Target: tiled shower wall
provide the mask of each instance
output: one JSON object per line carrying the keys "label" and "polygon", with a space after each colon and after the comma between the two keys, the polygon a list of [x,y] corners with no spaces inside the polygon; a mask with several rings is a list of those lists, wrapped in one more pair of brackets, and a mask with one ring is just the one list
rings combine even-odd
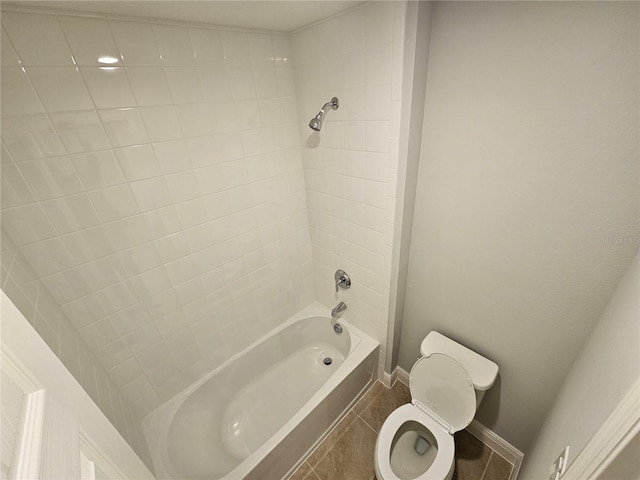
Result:
{"label": "tiled shower wall", "polygon": [[[234,29],[179,25],[4,10],[2,16],[2,226],[16,250],[15,258],[24,258],[38,280],[39,289],[79,333],[79,345],[86,344],[139,417],[153,409],[314,299],[311,252],[293,72],[287,36]],[[70,328],[57,326],[42,335],[55,345],[66,346],[74,335]]]}
{"label": "tiled shower wall", "polygon": [[[384,1],[371,3],[292,34],[292,50],[296,65],[296,86],[301,120],[309,120],[333,95],[340,98],[339,110],[328,112],[321,132],[314,133],[304,124],[301,129],[316,291],[316,299],[330,308],[342,299],[349,305],[345,317],[378,340],[384,350],[388,317],[392,237],[394,217],[398,146],[405,3]],[[337,268],[342,268],[352,277],[353,287],[336,295],[332,275]]]}
{"label": "tiled shower wall", "polygon": [[105,369],[56,303],[23,256],[2,230],[0,259],[2,291],[7,295],[73,375],[109,420],[146,463],[150,464],[146,444],[140,423],[128,401],[123,397]]}

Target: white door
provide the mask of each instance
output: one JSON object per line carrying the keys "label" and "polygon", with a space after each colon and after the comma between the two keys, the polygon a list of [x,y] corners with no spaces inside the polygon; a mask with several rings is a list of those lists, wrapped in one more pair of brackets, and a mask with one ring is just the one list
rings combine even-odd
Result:
{"label": "white door", "polygon": [[3,292],[1,296],[0,321],[1,330],[2,426],[1,477],[9,479],[58,480],[155,479],[152,474],[65,367]]}

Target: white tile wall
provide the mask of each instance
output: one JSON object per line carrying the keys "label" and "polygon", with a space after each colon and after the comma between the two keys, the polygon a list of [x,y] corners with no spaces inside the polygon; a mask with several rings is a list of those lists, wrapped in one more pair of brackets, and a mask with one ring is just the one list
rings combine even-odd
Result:
{"label": "white tile wall", "polygon": [[[1,274],[0,285],[2,289],[12,300],[48,345],[76,378],[121,434],[139,454],[142,459],[149,464],[145,441],[134,411],[120,391],[119,386],[91,350],[85,341],[50,294],[38,277],[43,275],[38,270],[44,268],[54,269],[61,268],[61,263],[70,259],[68,252],[59,252],[58,238],[53,238],[50,242],[29,244],[24,251],[16,247],[9,235],[2,229],[0,260]],[[37,266],[35,272],[31,265]],[[27,255],[32,260],[26,261]]]}
{"label": "white tile wall", "polygon": [[[315,298],[331,308],[339,299],[348,302],[347,318],[384,344],[386,334],[397,157],[404,3],[374,2],[288,36],[246,31],[3,11],[2,22],[3,99],[2,110],[2,219],[7,241],[3,243],[2,286],[117,426],[126,431],[133,446],[141,440],[127,405],[133,405],[137,416],[145,414]],[[329,113],[321,134],[313,134],[305,124],[332,95],[340,97],[341,109]],[[352,289],[335,296],[332,279],[335,268],[345,268],[354,280]],[[112,65],[98,62],[104,55],[118,60]]]}
{"label": "white tile wall", "polygon": [[[315,284],[317,299],[330,308],[343,299],[349,307],[344,316],[385,345],[387,323],[398,148],[398,123],[404,14],[404,2],[372,2],[372,3],[293,34],[291,44],[295,65],[295,76],[298,99],[312,246]],[[333,96],[339,96],[340,108],[327,114],[322,131],[314,134],[307,126],[308,120]],[[338,267],[350,273],[353,283],[351,289],[335,294],[332,275]]]}
{"label": "white tile wall", "polygon": [[[2,222],[11,244],[11,259],[23,258],[26,262],[2,262],[4,288],[116,424],[127,424],[127,414],[107,403],[104,385],[112,385],[142,416],[314,299],[311,248],[289,38],[285,35],[74,16],[2,11],[3,98],[15,99],[2,104]],[[36,308],[38,295],[46,297],[58,324]],[[100,63],[104,56],[114,57],[115,63]]]}

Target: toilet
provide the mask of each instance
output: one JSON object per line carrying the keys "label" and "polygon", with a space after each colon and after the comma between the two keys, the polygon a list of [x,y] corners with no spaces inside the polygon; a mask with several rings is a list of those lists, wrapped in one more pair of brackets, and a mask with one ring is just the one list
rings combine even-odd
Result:
{"label": "toilet", "polygon": [[417,360],[411,370],[409,381],[412,401],[394,410],[383,423],[377,438],[375,452],[375,471],[378,480],[449,480],[453,477],[455,448],[453,434],[470,424],[485,393],[494,383],[498,372],[498,365],[475,352],[437,332],[433,331],[424,338],[420,349],[422,357]]}

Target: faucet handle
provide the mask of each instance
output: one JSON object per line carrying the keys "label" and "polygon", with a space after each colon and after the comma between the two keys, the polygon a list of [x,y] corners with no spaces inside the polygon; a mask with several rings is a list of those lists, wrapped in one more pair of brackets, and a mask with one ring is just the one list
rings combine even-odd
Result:
{"label": "faucet handle", "polygon": [[345,289],[349,289],[351,285],[351,279],[345,271],[339,269],[335,272],[334,276],[336,291],[337,294],[340,288]]}

